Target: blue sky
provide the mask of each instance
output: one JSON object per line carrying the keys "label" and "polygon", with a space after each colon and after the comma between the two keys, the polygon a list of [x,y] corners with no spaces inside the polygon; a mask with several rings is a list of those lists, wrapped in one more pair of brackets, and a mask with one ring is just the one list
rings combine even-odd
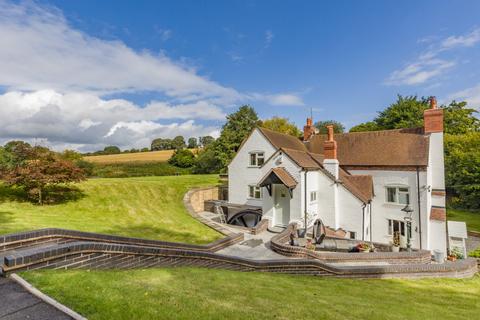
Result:
{"label": "blue sky", "polygon": [[[57,148],[71,147],[81,150],[91,150],[109,144],[117,144],[124,148],[145,145],[155,136],[218,134],[224,116],[246,102],[255,107],[261,117],[286,116],[302,127],[310,108],[314,108],[314,120],[337,119],[348,127],[373,118],[376,112],[394,101],[397,94],[436,95],[441,102],[465,99],[478,110],[480,100],[480,1],[157,1],[60,1],[14,2],[0,0],[0,56],[1,116],[11,122],[0,130],[0,141],[15,138],[36,139]],[[19,110],[27,111],[23,116],[13,116]]]}

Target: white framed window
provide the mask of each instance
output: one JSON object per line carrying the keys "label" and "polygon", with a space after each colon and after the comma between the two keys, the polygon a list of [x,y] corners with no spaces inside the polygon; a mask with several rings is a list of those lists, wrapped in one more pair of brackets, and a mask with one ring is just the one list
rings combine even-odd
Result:
{"label": "white framed window", "polygon": [[249,162],[249,166],[254,167],[259,167],[263,165],[265,160],[264,152],[252,152],[250,153]]}
{"label": "white framed window", "polygon": [[405,236],[405,222],[402,221],[389,219],[388,222],[388,235],[392,235],[397,231],[399,232],[401,236]]}
{"label": "white framed window", "polygon": [[310,194],[310,202],[316,202],[317,200],[317,191],[311,191]]}
{"label": "white framed window", "polygon": [[262,199],[263,195],[262,194],[262,188],[255,185],[250,185],[248,186],[249,198],[256,199]]}
{"label": "white framed window", "polygon": [[410,198],[409,189],[408,187],[400,186],[390,186],[386,187],[386,202],[389,203],[405,205],[410,204]]}

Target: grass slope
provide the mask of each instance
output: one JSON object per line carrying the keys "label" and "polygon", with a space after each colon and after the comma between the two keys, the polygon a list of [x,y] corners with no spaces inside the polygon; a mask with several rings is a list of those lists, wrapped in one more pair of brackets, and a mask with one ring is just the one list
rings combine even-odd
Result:
{"label": "grass slope", "polygon": [[218,177],[213,175],[194,175],[190,176],[177,176],[107,179],[91,179],[78,185],[83,194],[80,199],[60,204],[39,206],[28,202],[23,202],[13,199],[8,189],[0,186],[0,234],[50,227],[55,227],[136,237],[193,243],[208,243],[221,237],[218,233],[200,223],[189,215],[183,205],[182,199],[187,190],[193,187],[211,185],[217,182]]}
{"label": "grass slope", "polygon": [[99,319],[423,319],[476,319],[480,313],[480,276],[465,280],[453,279],[407,280],[360,280],[334,279],[261,273],[245,273],[221,270],[185,268],[119,271],[41,271],[25,273],[24,277],[44,292],[92,320]]}
{"label": "grass slope", "polygon": [[455,209],[449,209],[451,208],[447,209],[447,218],[448,220],[459,221],[465,221],[467,224],[467,228],[469,231],[473,231],[480,232],[480,212],[471,211]]}

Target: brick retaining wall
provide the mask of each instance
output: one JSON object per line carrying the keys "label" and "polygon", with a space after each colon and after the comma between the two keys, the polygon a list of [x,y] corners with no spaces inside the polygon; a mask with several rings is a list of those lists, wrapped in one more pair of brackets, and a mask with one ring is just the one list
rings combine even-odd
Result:
{"label": "brick retaining wall", "polygon": [[91,269],[122,269],[173,266],[190,266],[214,268],[243,271],[277,272],[295,274],[306,274],[322,276],[365,278],[408,277],[471,277],[477,270],[476,261],[472,259],[460,260],[454,263],[436,264],[430,264],[370,266],[359,266],[340,267],[329,265],[318,260],[306,259],[252,260],[201,251],[195,251],[184,249],[152,247],[88,242],[65,243],[54,248],[38,248],[12,256],[6,256],[3,268],[4,272],[9,272],[21,270],[86,268]]}
{"label": "brick retaining wall", "polygon": [[423,250],[408,252],[382,252],[360,253],[337,252],[321,251],[314,251],[298,246],[291,246],[289,243],[291,233],[296,231],[296,224],[290,224],[285,230],[271,239],[271,246],[272,250],[283,255],[292,257],[309,258],[321,260],[327,262],[339,262],[362,261],[377,261],[386,262],[394,264],[405,264],[409,263],[420,264],[427,264],[431,262],[431,255],[429,251]]}

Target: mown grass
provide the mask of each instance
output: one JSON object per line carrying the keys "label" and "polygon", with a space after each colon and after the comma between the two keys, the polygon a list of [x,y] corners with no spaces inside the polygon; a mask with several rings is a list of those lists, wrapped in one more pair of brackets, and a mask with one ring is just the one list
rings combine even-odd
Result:
{"label": "mown grass", "polygon": [[453,209],[449,208],[448,210],[447,208],[447,218],[448,220],[459,221],[465,221],[467,225],[467,229],[470,231],[480,232],[480,212],[478,211],[472,211],[457,209]]}
{"label": "mown grass", "polygon": [[261,273],[245,273],[231,271],[191,268],[155,269],[119,271],[43,271],[27,272],[22,275],[41,290],[90,319],[288,319],[476,319],[480,313],[480,275],[470,279],[388,280],[358,280],[323,278]]}
{"label": "mown grass", "polygon": [[143,176],[166,176],[187,174],[191,173],[191,169],[180,168],[173,166],[166,162],[127,162],[125,163],[93,163],[93,166],[91,176],[95,177],[108,178],[142,177]]}
{"label": "mown grass", "polygon": [[46,205],[40,206],[24,200],[14,191],[0,184],[0,234],[4,234],[41,228],[54,227],[135,237],[194,243],[207,243],[222,237],[217,232],[205,226],[193,218],[187,213],[182,201],[184,195],[190,188],[200,186],[213,185],[217,183],[218,176],[212,175],[190,175],[183,176],[148,177],[115,179],[91,179],[78,185],[78,194],[75,199],[54,205]]}

